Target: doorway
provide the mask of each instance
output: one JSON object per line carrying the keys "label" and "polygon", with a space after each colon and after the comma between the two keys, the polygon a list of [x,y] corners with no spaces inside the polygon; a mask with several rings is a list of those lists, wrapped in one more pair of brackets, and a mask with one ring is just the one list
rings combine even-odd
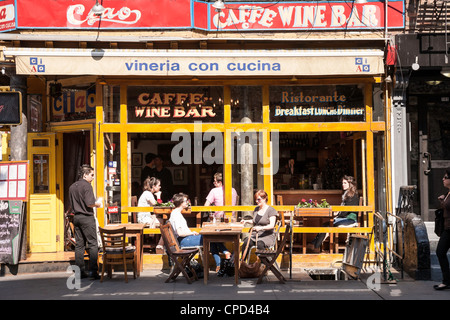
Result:
{"label": "doorway", "polygon": [[82,164],[90,164],[90,149],[91,151],[89,132],[84,131],[63,133],[63,170],[64,210],[67,211],[70,207],[68,194],[69,188],[74,182],[78,180],[78,170]]}
{"label": "doorway", "polygon": [[431,85],[426,81],[421,81],[417,80],[410,85],[408,103],[411,131],[411,178],[409,184],[418,186],[419,194],[417,198],[419,205],[414,207],[417,214],[420,208],[420,213],[424,221],[430,221],[434,220],[434,212],[439,206],[438,196],[446,193],[448,191],[443,187],[442,178],[445,173],[445,169],[450,167],[450,142],[448,139],[450,132],[450,103],[448,99],[448,92],[445,88],[450,87],[450,81],[445,81],[441,82],[437,85]]}

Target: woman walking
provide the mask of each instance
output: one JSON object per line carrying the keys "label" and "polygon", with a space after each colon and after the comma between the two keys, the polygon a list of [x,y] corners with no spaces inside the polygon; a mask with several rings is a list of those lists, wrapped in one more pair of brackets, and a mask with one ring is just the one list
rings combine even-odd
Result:
{"label": "woman walking", "polygon": [[447,253],[450,247],[450,181],[450,168],[447,168],[444,176],[442,180],[445,188],[449,189],[448,193],[438,197],[438,201],[439,200],[444,211],[443,218],[444,216],[444,230],[441,235],[436,249],[436,254],[438,258],[443,278],[442,283],[438,285],[434,285],[434,289],[439,290],[450,289],[450,273],[449,262],[447,257]]}

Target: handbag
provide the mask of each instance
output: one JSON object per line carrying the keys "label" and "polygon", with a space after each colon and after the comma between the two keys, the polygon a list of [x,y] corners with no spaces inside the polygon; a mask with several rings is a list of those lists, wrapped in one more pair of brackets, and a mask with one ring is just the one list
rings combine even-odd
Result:
{"label": "handbag", "polygon": [[444,211],[441,207],[440,209],[435,210],[435,227],[434,231],[437,236],[440,237],[442,234],[444,230],[444,217],[443,215]]}
{"label": "handbag", "polygon": [[[255,278],[260,276],[263,270],[262,271],[262,266],[261,262],[259,258],[258,257],[256,262],[250,264],[244,261],[244,257],[246,257],[246,253],[247,253],[250,241],[250,239],[247,242],[247,243],[246,247],[243,253],[240,261],[239,272],[239,277],[242,278]],[[258,232],[256,235],[256,242],[257,244],[258,236]],[[250,237],[252,233],[253,229],[253,227],[250,231]]]}

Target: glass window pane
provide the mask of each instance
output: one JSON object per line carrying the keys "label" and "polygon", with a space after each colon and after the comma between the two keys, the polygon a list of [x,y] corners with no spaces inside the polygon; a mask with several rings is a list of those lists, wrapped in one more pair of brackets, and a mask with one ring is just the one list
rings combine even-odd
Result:
{"label": "glass window pane", "polygon": [[34,182],[33,189],[33,193],[49,193],[49,154],[33,154],[33,184]]}
{"label": "glass window pane", "polygon": [[105,202],[109,209],[105,211],[108,215],[107,220],[110,223],[121,223],[121,193],[120,150],[120,133],[104,133],[104,157],[105,165],[104,163],[105,173]]}
{"label": "glass window pane", "polygon": [[231,122],[248,122],[249,119],[251,123],[252,122],[262,122],[262,86],[231,86]]}
{"label": "glass window pane", "polygon": [[119,123],[120,119],[120,86],[113,86],[103,85],[103,98],[104,120],[105,123]]}
{"label": "glass window pane", "polygon": [[324,198],[332,205],[340,205],[342,200],[342,194],[341,179],[346,175],[352,176],[356,179],[359,190],[363,187],[363,159],[362,152],[367,150],[363,147],[360,132],[281,132],[279,142],[279,170],[273,175],[273,188],[275,195],[283,195],[283,201],[285,205],[297,205],[302,198],[320,201]]}
{"label": "glass window pane", "polygon": [[[236,132],[231,134],[232,142],[232,148],[233,152],[232,157],[232,185],[236,190],[240,198],[240,205],[255,205],[254,198],[254,193],[259,189],[264,189],[264,182],[262,154],[262,134],[250,130],[247,132]],[[254,212],[240,212],[240,216],[243,218],[251,218],[253,213]]]}
{"label": "glass window pane", "polygon": [[146,133],[130,134],[131,148],[133,154],[142,154],[142,165],[131,165],[131,173],[132,195],[139,199],[143,191],[145,178],[155,177],[161,180],[161,200],[166,202],[172,199],[173,194],[182,192],[188,195],[192,205],[204,205],[207,195],[214,186],[213,182],[214,174],[218,172],[223,173],[223,132],[201,132],[191,133],[183,131],[170,133]]}
{"label": "glass window pane", "polygon": [[49,145],[49,140],[47,139],[33,139],[32,141],[32,145],[35,147],[48,147]]}

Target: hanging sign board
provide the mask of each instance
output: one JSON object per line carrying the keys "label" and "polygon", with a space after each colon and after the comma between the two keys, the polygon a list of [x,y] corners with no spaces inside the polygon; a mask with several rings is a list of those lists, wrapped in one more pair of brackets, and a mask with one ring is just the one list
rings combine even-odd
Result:
{"label": "hanging sign board", "polygon": [[8,87],[0,87],[0,125],[20,125],[22,121],[22,96],[20,92],[16,91],[10,91]]}
{"label": "hanging sign board", "polygon": [[0,263],[15,264],[19,262],[22,229],[23,225],[23,202],[17,200],[9,201],[0,200]]}

